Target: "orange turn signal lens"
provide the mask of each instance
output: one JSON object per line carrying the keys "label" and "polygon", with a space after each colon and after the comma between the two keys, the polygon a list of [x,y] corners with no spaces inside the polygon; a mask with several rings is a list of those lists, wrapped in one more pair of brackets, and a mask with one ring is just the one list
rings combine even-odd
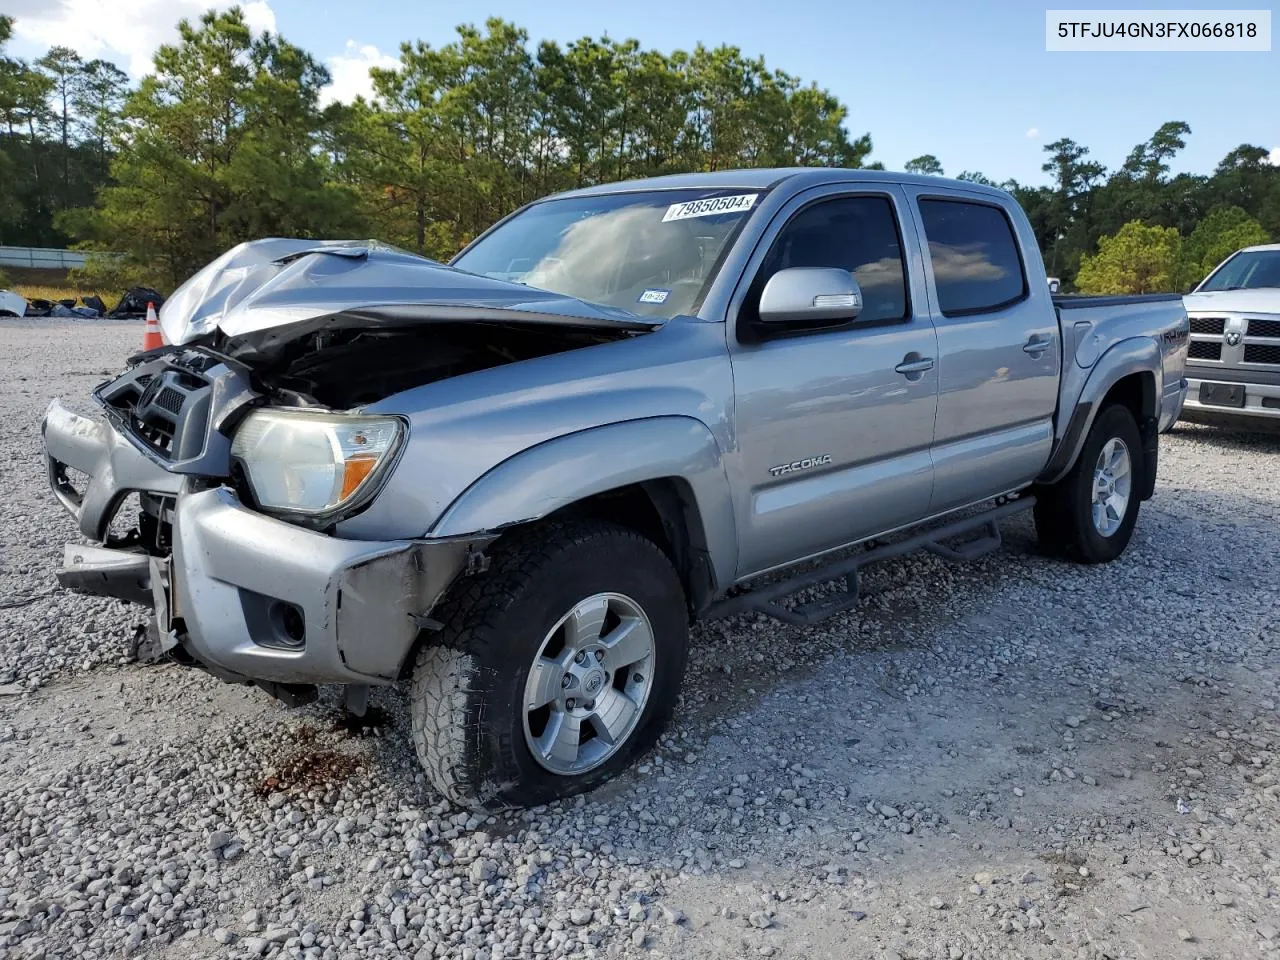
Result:
{"label": "orange turn signal lens", "polygon": [[341,491],[340,500],[344,500],[349,497],[372,472],[378,461],[378,456],[356,454],[345,461]]}

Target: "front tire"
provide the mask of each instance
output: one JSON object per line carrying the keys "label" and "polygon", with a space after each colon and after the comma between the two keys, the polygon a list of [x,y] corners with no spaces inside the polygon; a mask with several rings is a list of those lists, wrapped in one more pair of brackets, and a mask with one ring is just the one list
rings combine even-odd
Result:
{"label": "front tire", "polygon": [[1062,479],[1037,491],[1035,521],[1040,542],[1047,551],[1087,564],[1108,562],[1119,556],[1129,544],[1138,515],[1145,464],[1140,435],[1132,413],[1123,405],[1113,404],[1104,408],[1095,419],[1076,463]]}
{"label": "front tire", "polygon": [[688,617],[682,585],[669,559],[658,546],[636,533],[611,523],[574,521],[530,528],[497,545],[489,573],[462,581],[440,614],[446,628],[416,655],[411,696],[411,726],[417,754],[432,783],[449,799],[467,808],[491,810],[540,804],[588,790],[613,777],[655,741],[674,709],[687,657]]}

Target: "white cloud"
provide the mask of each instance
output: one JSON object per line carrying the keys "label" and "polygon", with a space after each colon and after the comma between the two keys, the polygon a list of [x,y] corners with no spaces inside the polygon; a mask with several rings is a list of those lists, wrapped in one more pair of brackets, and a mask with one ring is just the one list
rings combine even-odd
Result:
{"label": "white cloud", "polygon": [[1268,162],[1274,166],[1280,167],[1280,146],[1276,146],[1270,151],[1268,157]]}
{"label": "white cloud", "polygon": [[277,27],[275,13],[266,0],[252,0],[249,2],[240,4],[246,22],[250,29],[256,34],[268,32],[277,33]]}
{"label": "white cloud", "polygon": [[1039,136],[1040,132],[1038,128],[1033,126],[1028,129],[1025,134],[1025,137],[1031,139]]}
{"label": "white cloud", "polygon": [[369,73],[370,67],[392,68],[399,64],[397,57],[381,53],[375,45],[362,45],[353,40],[348,40],[343,53],[327,58],[326,63],[332,77],[332,83],[321,90],[320,99],[322,106],[335,101],[351,103],[359,94],[370,100],[373,93],[372,83]]}
{"label": "white cloud", "polygon": [[[14,31],[16,39],[37,49],[37,56],[47,47],[57,44],[71,47],[86,58],[103,58],[117,62],[136,78],[151,71],[153,54],[160,45],[176,40],[178,21],[185,18],[195,21],[209,8],[224,9],[235,4],[235,0],[13,0],[14,10],[8,10],[15,18]],[[247,23],[255,32],[276,31],[275,12],[266,0],[251,0],[240,3]]]}

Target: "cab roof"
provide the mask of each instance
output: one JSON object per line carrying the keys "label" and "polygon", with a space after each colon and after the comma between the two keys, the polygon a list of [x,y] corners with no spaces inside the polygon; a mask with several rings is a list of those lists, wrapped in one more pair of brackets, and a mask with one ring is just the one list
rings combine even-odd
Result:
{"label": "cab roof", "polygon": [[693,189],[741,189],[764,190],[786,184],[793,189],[843,182],[873,184],[878,183],[905,184],[963,190],[1004,198],[1008,196],[1005,190],[973,182],[934,176],[875,170],[815,167],[795,167],[733,170],[679,174],[596,185],[552,195],[546,200],[660,190]]}

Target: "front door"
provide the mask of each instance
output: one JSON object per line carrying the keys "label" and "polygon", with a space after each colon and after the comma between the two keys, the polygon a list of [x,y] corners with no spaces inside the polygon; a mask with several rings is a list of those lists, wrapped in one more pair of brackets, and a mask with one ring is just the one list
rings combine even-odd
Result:
{"label": "front door", "polygon": [[[847,185],[807,191],[781,210],[748,269],[731,315],[729,336],[735,388],[735,425],[738,449],[735,506],[740,535],[739,576],[744,577],[918,520],[928,511],[933,471],[930,456],[937,396],[937,340],[925,304],[921,270],[912,220],[904,216],[905,194],[893,184],[852,191]],[[864,308],[857,320],[822,329],[794,330],[760,323],[755,313],[765,281],[780,268],[841,267],[853,272],[863,292]]]}

